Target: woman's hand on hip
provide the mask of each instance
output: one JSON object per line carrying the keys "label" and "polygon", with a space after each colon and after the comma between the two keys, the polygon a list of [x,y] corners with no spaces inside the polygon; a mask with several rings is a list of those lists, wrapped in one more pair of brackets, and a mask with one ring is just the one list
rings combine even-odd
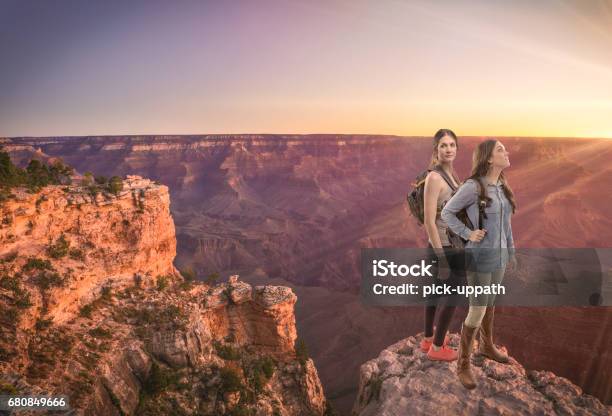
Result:
{"label": "woman's hand on hip", "polygon": [[478,230],[472,231],[469,237],[469,240],[473,242],[479,242],[485,237],[486,233],[486,229],[482,229],[481,231],[480,229]]}

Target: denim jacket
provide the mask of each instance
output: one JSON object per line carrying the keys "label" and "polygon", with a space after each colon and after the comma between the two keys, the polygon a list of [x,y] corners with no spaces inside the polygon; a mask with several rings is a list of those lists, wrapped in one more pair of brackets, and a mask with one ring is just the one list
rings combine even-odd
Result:
{"label": "denim jacket", "polygon": [[[470,241],[466,244],[466,249],[479,249],[471,251],[489,254],[488,259],[480,258],[487,264],[486,268],[492,270],[505,266],[509,257],[514,256],[514,244],[511,225],[512,206],[503,191],[500,180],[497,184],[487,184],[486,194],[491,200],[490,204],[483,210],[487,218],[483,218],[482,228],[487,230],[484,238],[478,243]],[[478,200],[479,188],[477,183],[472,179],[468,179],[445,205],[442,211],[441,216],[451,230],[467,241],[472,231],[457,218],[456,214],[463,208],[467,208],[467,215],[474,226],[478,228]],[[479,178],[482,184],[486,184],[486,178]],[[490,257],[492,253],[496,254],[494,258]],[[479,271],[485,271],[481,267]]]}

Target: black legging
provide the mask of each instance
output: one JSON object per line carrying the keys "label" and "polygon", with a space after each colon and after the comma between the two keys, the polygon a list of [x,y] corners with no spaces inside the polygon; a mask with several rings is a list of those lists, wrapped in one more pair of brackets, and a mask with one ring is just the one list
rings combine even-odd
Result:
{"label": "black legging", "polygon": [[[425,305],[425,337],[429,337],[434,336],[433,344],[439,347],[441,347],[453,317],[456,307],[452,302],[448,302],[448,299],[440,298],[431,299],[434,304]],[[462,262],[462,255],[449,255],[449,251],[453,248],[450,246],[444,246],[453,278],[447,282],[457,284],[459,277],[465,274]],[[436,330],[434,335],[434,323],[437,311],[438,313],[438,321],[436,326]],[[429,247],[431,255],[435,256],[431,243]]]}
{"label": "black legging", "polygon": [[[443,346],[444,339],[453,317],[456,307],[452,305],[429,305],[425,307],[425,336],[428,337],[435,335],[433,340],[433,344],[439,347]],[[436,330],[434,335],[434,325],[436,312],[439,307],[440,310]]]}

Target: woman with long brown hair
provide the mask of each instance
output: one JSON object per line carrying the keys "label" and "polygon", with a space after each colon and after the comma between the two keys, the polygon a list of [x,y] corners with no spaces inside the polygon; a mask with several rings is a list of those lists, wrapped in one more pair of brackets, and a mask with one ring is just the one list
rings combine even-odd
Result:
{"label": "woman with long brown hair", "polygon": [[[511,225],[511,215],[517,210],[513,193],[504,175],[503,171],[510,166],[509,153],[500,141],[492,139],[480,143],[474,151],[471,175],[445,206],[442,212],[442,217],[452,231],[468,241],[465,248],[468,265],[467,276],[468,284],[481,286],[501,284],[508,263],[515,264],[514,255],[514,244]],[[474,296],[470,297],[470,305],[468,314],[462,326],[460,347],[457,371],[459,379],[466,388],[471,389],[476,386],[470,367],[470,357],[476,332],[480,333],[479,348],[482,355],[499,362],[508,362],[508,355],[497,349],[493,341],[493,324],[495,295],[480,295],[477,301]],[[468,216],[476,228],[472,230],[457,218],[457,213],[465,208]]]}
{"label": "woman with long brown hair", "polygon": [[[428,251],[430,257],[436,259],[435,275],[437,280],[451,285],[460,277],[453,274],[453,270],[463,274],[464,266],[456,264],[457,256],[453,254],[452,246],[447,235],[447,226],[440,216],[441,209],[450,197],[453,191],[459,187],[460,182],[452,164],[456,157],[458,145],[458,139],[454,132],[448,129],[439,129],[433,137],[433,151],[428,173],[425,179],[423,200],[424,204],[424,224],[429,240]],[[456,307],[447,299],[431,297],[425,307],[424,337],[420,346],[422,351],[426,353],[429,359],[440,361],[452,361],[457,359],[457,352],[446,345],[446,335]],[[438,320],[434,334],[434,322],[437,314]]]}

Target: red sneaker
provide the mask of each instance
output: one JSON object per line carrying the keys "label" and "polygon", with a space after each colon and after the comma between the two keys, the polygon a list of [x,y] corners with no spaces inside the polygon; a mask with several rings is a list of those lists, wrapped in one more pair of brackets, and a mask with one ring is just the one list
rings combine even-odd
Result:
{"label": "red sneaker", "polygon": [[430,360],[439,361],[452,361],[457,360],[458,355],[457,351],[450,348],[444,345],[436,351],[432,346],[428,351],[427,356]]}
{"label": "red sneaker", "polygon": [[[428,341],[425,337],[421,340],[420,347],[420,348],[422,352],[427,353],[429,350],[433,342],[433,337],[429,340]],[[443,345],[445,345],[449,342],[448,336],[445,336],[444,340]]]}

